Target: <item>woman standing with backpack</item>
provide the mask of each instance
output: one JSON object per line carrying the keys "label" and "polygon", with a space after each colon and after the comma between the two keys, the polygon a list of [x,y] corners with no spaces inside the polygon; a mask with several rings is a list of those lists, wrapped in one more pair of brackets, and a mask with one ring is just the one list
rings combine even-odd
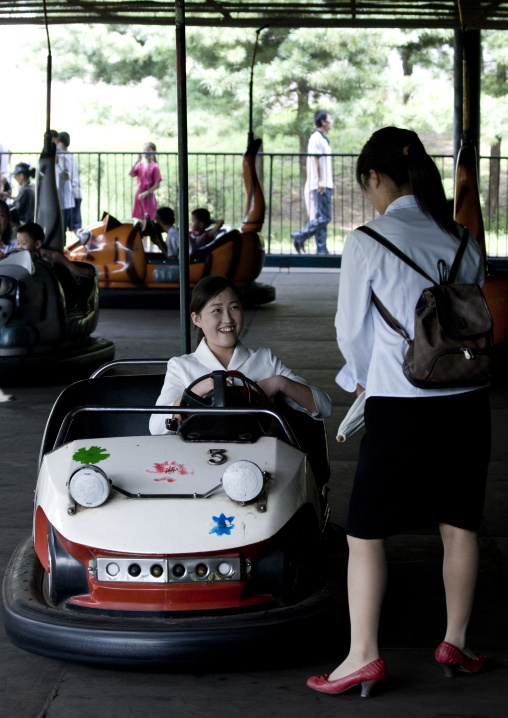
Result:
{"label": "woman standing with backpack", "polygon": [[[308,687],[327,693],[340,693],[362,683],[362,696],[368,696],[373,685],[386,676],[386,665],[378,651],[378,627],[387,574],[384,540],[391,535],[425,527],[438,526],[444,545],[444,576],[448,627],[434,655],[449,677],[456,667],[476,673],[486,660],[467,646],[466,631],[471,611],[478,566],[477,528],[481,519],[490,449],[490,415],[488,389],[484,386],[445,388],[417,388],[402,373],[407,343],[383,318],[373,302],[373,293],[408,332],[413,331],[415,305],[429,281],[364,232],[356,230],[347,238],[343,254],[336,327],[339,346],[348,366],[338,376],[338,383],[348,391],[366,392],[365,418],[366,432],[362,440],[346,526],[349,548],[348,585],[352,643],[347,657],[330,675],[310,677]],[[439,173],[415,132],[389,126],[374,133],[363,148],[357,163],[357,178],[366,198],[380,215],[366,225],[382,235],[439,283],[439,260],[450,270],[464,232],[451,218]],[[462,284],[483,283],[484,268],[478,244],[471,234],[454,281]],[[476,428],[474,452],[469,450],[472,422]]]}

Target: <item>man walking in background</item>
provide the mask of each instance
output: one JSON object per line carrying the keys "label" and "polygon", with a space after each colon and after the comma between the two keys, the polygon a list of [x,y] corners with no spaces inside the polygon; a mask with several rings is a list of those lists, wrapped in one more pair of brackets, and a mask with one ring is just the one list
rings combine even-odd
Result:
{"label": "man walking in background", "polygon": [[306,195],[308,194],[310,199],[308,209],[309,221],[304,227],[291,233],[291,237],[298,253],[302,252],[306,240],[314,235],[318,254],[329,254],[326,244],[327,236],[327,225],[332,218],[331,207],[331,198],[333,187],[333,181],[330,143],[327,136],[333,126],[333,120],[328,111],[318,110],[313,117],[316,127],[310,138],[308,145]]}

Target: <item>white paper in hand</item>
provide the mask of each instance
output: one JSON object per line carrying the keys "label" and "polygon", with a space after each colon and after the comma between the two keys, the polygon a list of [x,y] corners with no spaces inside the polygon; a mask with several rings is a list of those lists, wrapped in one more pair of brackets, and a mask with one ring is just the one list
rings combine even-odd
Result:
{"label": "white paper in hand", "polygon": [[347,414],[339,426],[337,434],[337,442],[343,442],[350,436],[364,426],[364,408],[366,397],[366,392],[364,391],[355,401],[350,408]]}

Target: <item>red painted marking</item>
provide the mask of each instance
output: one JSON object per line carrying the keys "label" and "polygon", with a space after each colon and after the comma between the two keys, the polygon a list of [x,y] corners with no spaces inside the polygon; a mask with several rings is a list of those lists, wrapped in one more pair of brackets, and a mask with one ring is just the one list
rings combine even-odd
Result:
{"label": "red painted marking", "polygon": [[167,474],[177,474],[181,476],[187,475],[191,475],[195,472],[192,470],[187,470],[184,464],[179,464],[175,461],[170,462],[167,461],[163,462],[153,462],[154,470],[146,469],[147,473],[158,474],[164,474],[161,476],[154,478],[154,481],[161,481],[165,480],[170,483],[175,481],[177,478],[170,478]]}

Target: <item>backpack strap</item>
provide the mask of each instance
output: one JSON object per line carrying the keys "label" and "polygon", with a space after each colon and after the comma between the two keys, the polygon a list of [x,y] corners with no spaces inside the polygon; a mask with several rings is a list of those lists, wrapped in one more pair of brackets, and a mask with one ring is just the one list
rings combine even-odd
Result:
{"label": "backpack strap", "polygon": [[[356,229],[365,233],[381,244],[414,270],[426,278],[436,286],[440,286],[406,255],[397,247],[382,235],[376,231],[369,227],[362,225]],[[372,300],[386,324],[397,333],[410,345],[412,341],[407,331],[389,311],[373,291],[372,293]],[[453,283],[469,240],[469,235],[468,230],[464,227],[464,234],[450,271],[447,283]]]}
{"label": "backpack strap", "polygon": [[[439,284],[433,279],[412,260],[397,247],[382,235],[370,227],[363,225],[358,227],[355,231],[361,231],[368,235],[378,242],[418,273],[423,276],[436,286]],[[454,266],[461,249],[460,247],[454,262]],[[458,261],[460,262],[462,256],[461,254]],[[459,264],[458,263],[457,264],[456,272]]]}
{"label": "backpack strap", "polygon": [[464,226],[464,233],[458,250],[449,273],[448,279],[447,283],[451,284],[454,283],[458,269],[466,248],[469,240],[469,234],[468,230]]}
{"label": "backpack strap", "polygon": [[412,341],[406,330],[389,311],[373,291],[372,292],[372,300],[379,312],[381,316],[388,326],[397,333],[410,345]]}
{"label": "backpack strap", "polygon": [[[357,230],[362,231],[378,242],[409,266],[427,279],[435,285],[438,284],[431,278],[406,255],[381,234],[369,227],[361,225]],[[397,333],[410,345],[412,341],[406,329],[400,323],[389,311],[374,292],[372,290],[372,300],[383,319],[389,327]]]}

